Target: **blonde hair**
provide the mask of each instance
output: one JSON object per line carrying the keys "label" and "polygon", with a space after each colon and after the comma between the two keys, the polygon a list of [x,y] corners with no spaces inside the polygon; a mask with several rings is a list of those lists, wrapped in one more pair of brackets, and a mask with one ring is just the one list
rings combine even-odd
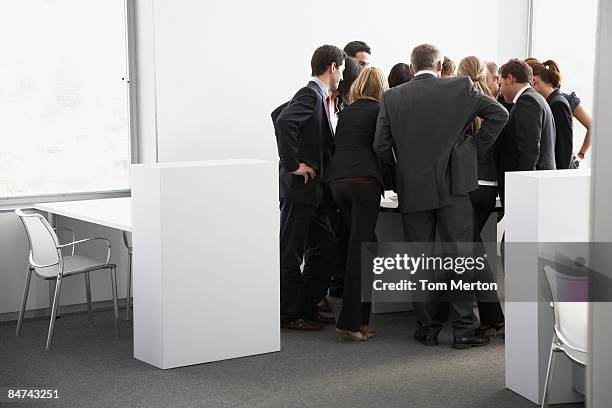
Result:
{"label": "blonde hair", "polygon": [[[464,76],[468,77],[472,80],[475,90],[492,98],[495,98],[486,83],[486,67],[480,58],[473,56],[469,56],[461,59],[457,72],[457,76],[460,77]],[[476,133],[479,130],[483,120],[476,116],[474,125]]]}
{"label": "blonde hair", "polygon": [[352,103],[359,99],[372,99],[380,102],[383,93],[389,88],[386,76],[384,74],[380,69],[372,66],[368,66],[362,70],[352,85],[349,94],[349,103]]}

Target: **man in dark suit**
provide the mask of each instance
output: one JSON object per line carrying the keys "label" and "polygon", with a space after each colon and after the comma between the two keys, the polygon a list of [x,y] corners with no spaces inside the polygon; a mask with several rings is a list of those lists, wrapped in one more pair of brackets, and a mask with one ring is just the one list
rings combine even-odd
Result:
{"label": "man in dark suit", "polygon": [[530,86],[533,79],[532,68],[525,62],[518,59],[511,59],[500,68],[500,92],[507,103],[512,103],[509,120],[498,143],[497,160],[499,168],[499,188],[500,196],[503,206],[505,194],[505,171],[555,170],[555,127],[552,113],[546,99]]}
{"label": "man in dark suit", "polygon": [[[471,136],[465,137],[465,131],[477,115],[484,120],[476,137],[482,147],[493,146],[508,117],[508,113],[498,102],[474,90],[472,82],[467,77],[438,79],[441,69],[441,55],[437,47],[424,43],[413,50],[411,56],[411,69],[415,75],[411,81],[391,89],[385,93],[382,99],[374,145],[374,149],[384,162],[389,162],[393,147],[397,163],[396,168],[397,190],[400,209],[402,213],[405,239],[409,242],[434,242],[436,236],[450,248],[458,242],[471,242],[473,238],[473,211],[468,193],[477,188],[477,153]],[[449,307],[455,336],[453,344],[454,348],[466,348],[488,344],[489,339],[474,332],[478,325],[472,310],[473,302],[462,298],[442,307]],[[415,339],[426,345],[437,345],[437,335],[443,324],[436,319],[438,306],[436,302],[415,302],[418,324]]]}
{"label": "man in dark suit", "polygon": [[[311,60],[312,79],[305,87],[301,88],[289,102],[272,113],[275,129],[279,156],[280,228],[281,318],[282,328],[298,330],[322,330],[322,323],[336,323],[333,319],[319,315],[316,305],[323,298],[329,282],[336,244],[335,237],[325,210],[320,205],[324,194],[321,182],[333,152],[333,131],[329,112],[331,91],[336,89],[341,80],[346,54],[336,46],[324,45],[315,50]],[[303,274],[300,269],[303,260],[305,261]]]}

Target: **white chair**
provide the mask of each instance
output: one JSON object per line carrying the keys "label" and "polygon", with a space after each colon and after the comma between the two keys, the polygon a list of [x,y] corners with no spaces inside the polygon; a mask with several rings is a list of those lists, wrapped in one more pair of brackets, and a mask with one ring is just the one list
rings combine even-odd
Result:
{"label": "white chair", "polygon": [[[552,294],[552,304],[554,315],[554,329],[545,385],[542,407],[549,407],[550,392],[555,366],[556,354],[561,351],[572,360],[584,366],[587,365],[588,344],[587,339],[588,309],[588,302],[580,301],[566,301],[572,297],[582,300],[587,298],[586,289],[588,285],[587,277],[578,277],[562,273],[547,264],[543,269]],[[577,296],[568,295],[568,291],[578,292]]]}
{"label": "white chair", "polygon": [[[56,284],[51,309],[51,315],[46,346],[46,352],[51,349],[54,327],[58,309],[62,279],[78,275],[84,273],[88,308],[89,325],[93,325],[93,316],[91,302],[90,277],[88,273],[105,269],[111,271],[111,279],[113,302],[115,318],[115,336],[119,339],[119,329],[117,291],[116,266],[110,263],[111,249],[110,241],[104,238],[91,238],[74,241],[74,233],[72,242],[61,245],[54,230],[42,215],[35,213],[26,213],[20,210],[14,211],[20,218],[26,230],[30,246],[29,263],[23,297],[16,332],[16,336],[20,335],[26,306],[32,272],[36,272],[37,276],[45,280],[55,280]],[[106,260],[102,261],[83,255],[75,255],[74,250],[75,246],[96,240],[105,242],[107,246]],[[66,256],[62,255],[62,249],[71,247],[71,255]]]}

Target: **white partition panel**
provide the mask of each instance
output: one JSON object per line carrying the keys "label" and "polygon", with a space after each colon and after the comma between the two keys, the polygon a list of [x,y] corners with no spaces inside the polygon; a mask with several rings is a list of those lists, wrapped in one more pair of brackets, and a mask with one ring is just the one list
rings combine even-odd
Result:
{"label": "white partition panel", "polygon": [[214,161],[135,165],[132,169],[134,274],[134,357],[160,368],[169,368],[276,351],[280,350],[278,233],[279,229],[277,171],[277,163],[255,160],[219,160]]}

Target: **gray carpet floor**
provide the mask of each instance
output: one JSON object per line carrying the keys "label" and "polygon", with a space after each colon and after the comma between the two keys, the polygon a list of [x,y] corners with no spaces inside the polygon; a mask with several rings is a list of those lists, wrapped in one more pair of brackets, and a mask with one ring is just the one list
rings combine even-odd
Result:
{"label": "gray carpet floor", "polygon": [[[0,397],[0,406],[5,407],[188,407],[335,407],[403,407],[470,407],[536,407],[531,402],[504,388],[504,345],[502,339],[496,339],[487,347],[459,351],[451,348],[452,334],[448,328],[440,334],[440,346],[424,347],[411,338],[415,320],[411,313],[373,315],[372,325],[378,335],[365,343],[337,343],[332,326],[319,333],[282,332],[282,352],[167,370],[160,370],[132,358],[132,328],[130,322],[121,322],[122,338],[116,341],[112,336],[112,311],[95,312],[96,326],[88,329],[86,314],[65,315],[57,321],[53,352],[44,353],[44,345],[48,320],[25,320],[22,337],[14,336],[15,322],[0,323],[0,388],[4,394],[8,388],[58,388],[60,399],[50,403],[46,401],[7,403],[4,395]],[[556,407],[582,407],[583,403]]]}

